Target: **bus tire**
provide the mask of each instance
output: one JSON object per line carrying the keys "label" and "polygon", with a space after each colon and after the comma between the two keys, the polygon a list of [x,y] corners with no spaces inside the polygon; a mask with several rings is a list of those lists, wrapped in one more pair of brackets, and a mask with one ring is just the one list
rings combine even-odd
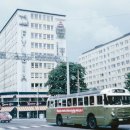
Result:
{"label": "bus tire", "polygon": [[57,115],[56,122],[57,126],[62,126],[63,124],[63,120],[61,115]]}
{"label": "bus tire", "polygon": [[87,120],[88,127],[91,129],[93,129],[97,128],[97,124],[96,119],[94,116],[95,115],[90,115]]}

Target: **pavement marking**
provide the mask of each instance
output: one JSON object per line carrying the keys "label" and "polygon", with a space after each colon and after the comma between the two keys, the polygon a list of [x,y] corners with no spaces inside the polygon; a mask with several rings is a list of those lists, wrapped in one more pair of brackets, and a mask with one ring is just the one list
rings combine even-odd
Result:
{"label": "pavement marking", "polygon": [[31,127],[23,126],[17,126],[20,128],[25,128],[23,129],[29,128]]}
{"label": "pavement marking", "polygon": [[40,126],[47,127],[52,127],[54,126],[46,125],[42,125]]}
{"label": "pavement marking", "polygon": [[11,127],[7,127],[5,128],[12,129],[19,129],[15,127],[13,127],[9,126]]}
{"label": "pavement marking", "polygon": [[30,126],[36,128],[41,127],[39,126]]}

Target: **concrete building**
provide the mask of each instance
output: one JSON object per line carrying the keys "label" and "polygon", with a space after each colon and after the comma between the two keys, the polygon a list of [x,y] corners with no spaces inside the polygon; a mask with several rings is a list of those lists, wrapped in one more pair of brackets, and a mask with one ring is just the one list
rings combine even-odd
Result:
{"label": "concrete building", "polygon": [[[0,60],[0,89],[1,95],[8,95],[7,96],[12,98],[14,95],[9,96],[8,92],[10,92],[14,93],[20,98],[25,97],[24,95],[32,93],[35,98],[37,93],[41,94],[42,98],[47,96],[48,88],[45,84],[48,78],[48,74],[57,64],[57,63],[54,58],[57,56],[61,58],[63,60],[65,60],[66,56],[66,40],[65,36],[66,22],[66,16],[64,15],[49,13],[33,11],[29,10],[17,9],[0,32],[0,52],[4,52],[8,53],[5,55],[12,55],[12,53],[16,54],[23,56],[26,54],[30,55],[33,57],[37,58],[41,57],[41,59],[42,59],[44,56],[46,60],[21,60],[15,60],[4,58]],[[4,103],[6,96],[0,100]],[[50,61],[50,57],[54,59]],[[10,101],[13,101],[14,99],[10,99]]]}
{"label": "concrete building", "polygon": [[86,72],[85,81],[88,85],[88,89],[89,88],[95,87],[100,89],[116,87],[125,87],[124,80],[125,82],[125,74],[129,72],[130,72],[130,33],[128,34],[127,34],[114,40],[104,44],[99,45],[94,48],[83,53],[82,54],[79,58],[79,63],[83,66],[85,67]]}

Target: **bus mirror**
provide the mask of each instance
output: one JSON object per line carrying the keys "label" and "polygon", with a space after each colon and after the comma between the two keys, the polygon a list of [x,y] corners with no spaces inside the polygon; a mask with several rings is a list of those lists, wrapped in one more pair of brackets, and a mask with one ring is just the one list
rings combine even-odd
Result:
{"label": "bus mirror", "polygon": [[107,105],[108,105],[108,100],[106,94],[104,94],[104,104]]}

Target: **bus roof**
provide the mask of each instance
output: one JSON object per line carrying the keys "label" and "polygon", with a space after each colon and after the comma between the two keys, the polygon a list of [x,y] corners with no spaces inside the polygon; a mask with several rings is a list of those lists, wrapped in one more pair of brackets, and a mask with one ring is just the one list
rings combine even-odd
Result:
{"label": "bus roof", "polygon": [[87,95],[85,96],[90,95],[100,95],[104,94],[109,95],[114,95],[112,96],[116,95],[120,95],[124,94],[127,95],[125,94],[130,95],[130,92],[127,90],[123,88],[111,88],[100,90],[99,90],[95,88],[93,89],[91,89],[85,92],[76,93],[68,95],[62,95],[50,96],[49,99],[65,98],[67,97],[68,98],[80,96],[82,96]]}
{"label": "bus roof", "polygon": [[95,95],[96,93],[96,95],[100,94],[101,91],[96,89],[92,90],[89,90],[85,92],[76,93],[68,95],[58,95],[49,97],[49,99],[63,98],[69,97],[67,98],[72,97],[80,96],[89,95]]}

